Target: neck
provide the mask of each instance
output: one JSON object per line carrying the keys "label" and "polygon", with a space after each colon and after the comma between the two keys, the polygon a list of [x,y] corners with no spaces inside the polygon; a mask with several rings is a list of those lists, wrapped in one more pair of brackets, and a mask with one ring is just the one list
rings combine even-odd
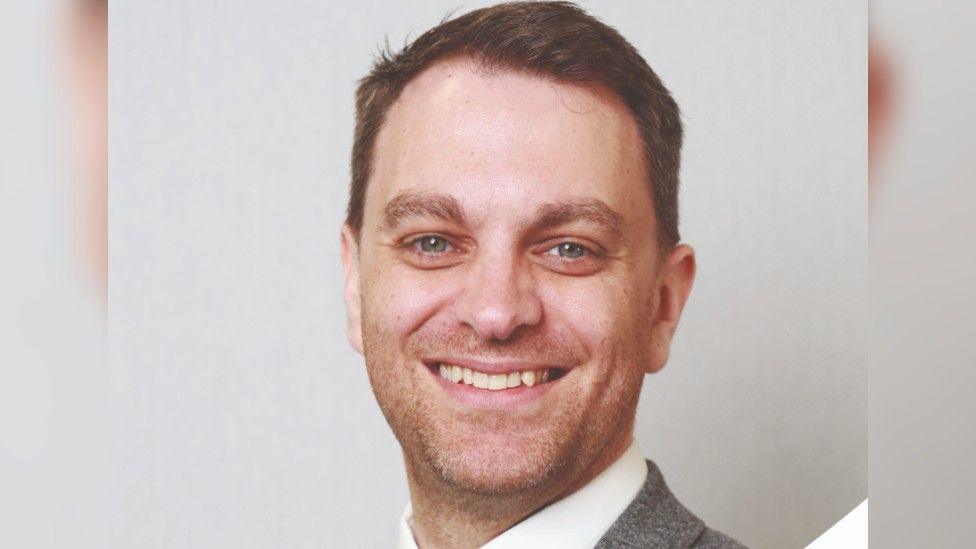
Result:
{"label": "neck", "polygon": [[469,548],[483,545],[542,508],[577,491],[610,466],[623,454],[631,443],[632,435],[629,430],[621,437],[617,437],[588,465],[564,475],[560,478],[530,490],[509,494],[487,494],[464,491],[446,482],[431,468],[425,464],[415,464],[407,457],[406,464],[413,519],[411,529],[419,548]]}

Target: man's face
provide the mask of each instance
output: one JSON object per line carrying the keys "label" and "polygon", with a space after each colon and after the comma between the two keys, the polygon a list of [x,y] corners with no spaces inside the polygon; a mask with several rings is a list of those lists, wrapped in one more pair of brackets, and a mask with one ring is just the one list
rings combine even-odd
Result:
{"label": "man's face", "polygon": [[[378,402],[401,445],[409,468],[425,468],[457,487],[480,493],[513,493],[549,483],[569,482],[608,452],[619,451],[629,440],[643,373],[660,369],[695,267],[690,250],[682,246],[663,254],[657,247],[654,215],[637,127],[625,106],[608,93],[506,72],[488,74],[464,61],[437,63],[409,83],[388,114],[375,145],[373,172],[366,195],[363,226],[358,242],[347,226],[343,237],[351,343],[364,353],[368,374]],[[675,290],[674,270],[686,285]]]}

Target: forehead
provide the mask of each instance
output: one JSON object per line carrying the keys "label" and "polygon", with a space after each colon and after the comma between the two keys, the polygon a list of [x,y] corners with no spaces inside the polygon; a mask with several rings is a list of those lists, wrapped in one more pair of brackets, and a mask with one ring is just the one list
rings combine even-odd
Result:
{"label": "forehead", "polygon": [[650,193],[646,179],[640,138],[632,115],[615,95],[599,87],[584,87],[557,83],[538,77],[506,71],[488,72],[469,61],[455,60],[435,64],[409,83],[388,113],[375,145],[373,173],[367,193],[366,214],[367,218],[400,190],[407,188],[451,193],[467,208],[503,206],[505,201],[544,201],[569,196],[598,198],[617,208],[623,215],[650,215]]}

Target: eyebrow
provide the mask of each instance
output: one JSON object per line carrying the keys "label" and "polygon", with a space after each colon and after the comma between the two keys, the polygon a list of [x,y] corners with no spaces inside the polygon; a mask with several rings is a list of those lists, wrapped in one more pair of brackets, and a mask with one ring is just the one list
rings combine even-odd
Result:
{"label": "eyebrow", "polygon": [[462,208],[457,200],[452,196],[446,194],[433,192],[405,190],[400,192],[387,203],[382,212],[383,226],[388,229],[395,229],[409,217],[424,217],[437,219],[462,225],[466,225],[466,219]]}
{"label": "eyebrow", "polygon": [[572,222],[581,221],[597,226],[606,230],[615,237],[621,237],[623,233],[623,225],[622,216],[611,208],[604,202],[599,199],[574,197],[544,204],[537,209],[535,225],[539,228],[550,228],[567,224]]}
{"label": "eyebrow", "polygon": [[[538,229],[552,228],[574,222],[585,222],[606,230],[615,238],[623,235],[623,225],[622,216],[601,200],[593,198],[572,197],[543,204],[536,209],[535,219],[533,226]],[[395,195],[385,206],[382,213],[383,227],[390,230],[395,229],[410,217],[423,217],[437,219],[461,225],[466,225],[466,216],[458,200],[449,194],[425,191],[404,190]]]}

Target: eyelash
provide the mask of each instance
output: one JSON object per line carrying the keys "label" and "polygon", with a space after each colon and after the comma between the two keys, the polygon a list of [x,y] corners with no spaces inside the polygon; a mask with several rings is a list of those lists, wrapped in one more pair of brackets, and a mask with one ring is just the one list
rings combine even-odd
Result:
{"label": "eyelash", "polygon": [[433,252],[425,251],[421,248],[422,242],[426,239],[438,239],[443,240],[446,246],[447,246],[453,249],[450,251],[457,251],[458,247],[452,243],[451,239],[442,235],[434,233],[426,234],[407,240],[406,245],[419,255],[428,256],[439,256],[443,254],[450,253],[446,250],[443,252]]}
{"label": "eyelash", "polygon": [[[582,260],[592,258],[598,255],[592,248],[582,243],[571,240],[562,240],[549,247],[546,251],[546,255],[552,255],[563,260],[572,261],[579,259]],[[583,251],[582,255],[578,258],[567,258],[560,255],[558,251],[556,253],[552,253],[553,250],[556,250],[560,247],[567,244],[577,246]]]}

